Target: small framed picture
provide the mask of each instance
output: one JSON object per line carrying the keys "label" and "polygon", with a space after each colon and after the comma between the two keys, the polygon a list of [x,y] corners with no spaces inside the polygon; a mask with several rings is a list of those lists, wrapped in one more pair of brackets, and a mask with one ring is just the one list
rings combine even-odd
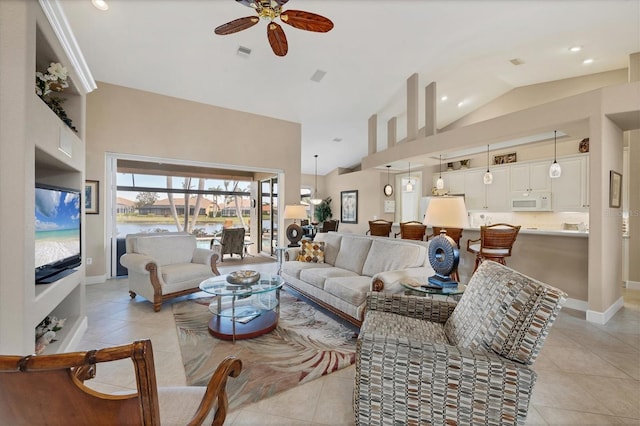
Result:
{"label": "small framed picture", "polygon": [[85,214],[99,214],[99,182],[94,180],[85,180]]}
{"label": "small framed picture", "polygon": [[350,190],[348,191],[341,191],[341,222],[351,224],[357,224],[358,212],[358,190]]}
{"label": "small framed picture", "polygon": [[610,186],[609,203],[609,207],[614,208],[621,208],[622,186],[622,175],[614,171],[610,171]]}

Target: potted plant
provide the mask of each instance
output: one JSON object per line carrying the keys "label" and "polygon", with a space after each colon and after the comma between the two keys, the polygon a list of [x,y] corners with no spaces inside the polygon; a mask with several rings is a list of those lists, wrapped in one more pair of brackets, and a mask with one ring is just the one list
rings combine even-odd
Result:
{"label": "potted plant", "polygon": [[36,72],[35,92],[64,123],[71,129],[77,133],[77,129],[73,126],[72,120],[67,116],[66,111],[62,108],[62,104],[66,99],[52,95],[56,92],[62,92],[69,87],[68,78],[68,70],[59,63],[51,62],[45,73],[40,72]]}
{"label": "potted plant", "polygon": [[332,213],[331,209],[330,204],[332,200],[331,197],[326,197],[328,198],[323,199],[321,203],[315,207],[315,215],[318,223],[321,223],[328,219],[332,217]]}

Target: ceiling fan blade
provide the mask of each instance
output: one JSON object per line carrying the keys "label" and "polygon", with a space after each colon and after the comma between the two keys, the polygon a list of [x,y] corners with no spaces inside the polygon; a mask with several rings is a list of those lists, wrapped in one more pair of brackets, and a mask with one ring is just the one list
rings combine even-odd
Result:
{"label": "ceiling fan blade", "polygon": [[332,21],[327,18],[320,15],[309,12],[296,10],[288,10],[280,13],[280,19],[284,22],[296,28],[309,31],[318,32],[327,32],[331,30],[334,25]]}
{"label": "ceiling fan blade", "polygon": [[267,27],[267,33],[268,39],[274,53],[278,56],[285,56],[288,51],[288,43],[284,32],[281,26],[274,22],[270,22]]}
{"label": "ceiling fan blade", "polygon": [[255,16],[250,16],[236,19],[225,24],[219,26],[214,30],[215,34],[222,35],[226,35],[238,32],[244,30],[253,26],[259,22],[259,17]]}

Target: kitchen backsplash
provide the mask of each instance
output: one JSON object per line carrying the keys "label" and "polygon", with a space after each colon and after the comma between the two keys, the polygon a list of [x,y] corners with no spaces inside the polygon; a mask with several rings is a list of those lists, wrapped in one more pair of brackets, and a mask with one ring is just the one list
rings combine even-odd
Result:
{"label": "kitchen backsplash", "polygon": [[589,227],[589,213],[585,212],[469,212],[469,218],[470,226],[476,228],[485,225],[500,223],[506,223],[516,225],[520,225],[524,228],[535,228],[543,230],[557,230],[568,229],[584,231],[588,231]]}

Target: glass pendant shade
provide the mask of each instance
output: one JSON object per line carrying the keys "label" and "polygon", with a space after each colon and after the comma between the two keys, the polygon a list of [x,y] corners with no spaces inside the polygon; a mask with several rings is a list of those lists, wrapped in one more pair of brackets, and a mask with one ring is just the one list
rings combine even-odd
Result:
{"label": "glass pendant shade", "polygon": [[556,156],[557,152],[557,142],[556,135],[557,137],[557,132],[558,131],[554,130],[554,161],[550,167],[549,172],[550,179],[551,178],[559,178],[561,175],[561,171],[562,173],[561,167],[557,162]]}
{"label": "glass pendant shade", "polygon": [[487,170],[483,177],[483,183],[486,185],[492,184],[493,180],[493,176],[490,170],[489,165],[489,145],[487,145]]}
{"label": "glass pendant shade", "polygon": [[317,195],[317,160],[318,154],[314,155],[315,159],[315,176],[314,193],[314,197],[310,199],[310,203],[314,205],[318,205],[322,203],[322,199],[318,198]]}
{"label": "glass pendant shade", "polygon": [[408,171],[409,169],[408,176],[408,180],[405,188],[406,192],[413,192],[413,184],[410,173],[410,164],[409,162],[409,166]]}
{"label": "glass pendant shade", "polygon": [[444,189],[444,181],[441,175],[442,166],[442,162],[441,155],[440,156],[440,173],[439,177],[436,182],[436,189],[440,190],[443,189]]}

